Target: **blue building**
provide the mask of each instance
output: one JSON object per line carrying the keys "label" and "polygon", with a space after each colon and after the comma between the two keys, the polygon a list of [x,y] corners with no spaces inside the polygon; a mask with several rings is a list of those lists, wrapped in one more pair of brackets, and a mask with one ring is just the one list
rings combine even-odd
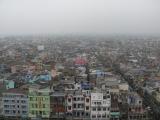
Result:
{"label": "blue building", "polygon": [[81,88],[84,90],[88,90],[92,89],[93,86],[89,83],[86,82],[84,83],[85,82],[81,83]]}
{"label": "blue building", "polygon": [[12,80],[6,80],[4,81],[6,89],[16,88],[15,87],[15,82]]}
{"label": "blue building", "polygon": [[28,99],[27,94],[23,91],[19,89],[11,89],[7,90],[7,91],[3,93],[2,99],[2,103],[3,107],[2,105],[3,113],[2,112],[3,116],[8,117],[27,117],[28,115]]}

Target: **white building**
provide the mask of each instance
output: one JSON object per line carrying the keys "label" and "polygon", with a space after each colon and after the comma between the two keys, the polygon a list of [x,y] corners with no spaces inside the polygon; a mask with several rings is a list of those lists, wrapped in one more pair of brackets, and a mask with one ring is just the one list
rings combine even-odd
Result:
{"label": "white building", "polygon": [[124,82],[126,83],[120,83],[119,86],[119,90],[122,91],[128,91],[129,90],[129,86],[128,83]]}
{"label": "white building", "polygon": [[44,46],[42,45],[38,45],[37,47],[38,51],[43,51],[44,50]]}
{"label": "white building", "polygon": [[99,92],[95,92],[91,93],[91,117],[90,115],[91,119],[92,120],[109,120],[110,118],[110,113],[111,99],[109,90],[107,91],[105,92],[107,93]]}

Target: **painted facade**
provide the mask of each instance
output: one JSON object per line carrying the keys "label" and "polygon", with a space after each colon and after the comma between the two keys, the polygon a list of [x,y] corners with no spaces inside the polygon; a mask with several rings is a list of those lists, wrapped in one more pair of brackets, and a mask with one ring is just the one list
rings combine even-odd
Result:
{"label": "painted facade", "polygon": [[9,89],[9,90],[3,93],[2,101],[3,109],[3,115],[7,117],[28,117],[28,99],[27,94],[26,94],[22,91],[18,89]]}
{"label": "painted facade", "polygon": [[50,98],[48,89],[39,90],[33,89],[30,88],[29,91],[29,115],[30,118],[49,118],[50,116]]}

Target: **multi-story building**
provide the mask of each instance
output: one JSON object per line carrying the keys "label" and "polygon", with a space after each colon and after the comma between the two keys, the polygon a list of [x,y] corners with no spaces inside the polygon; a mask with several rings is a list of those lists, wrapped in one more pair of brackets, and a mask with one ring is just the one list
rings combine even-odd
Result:
{"label": "multi-story building", "polygon": [[29,114],[30,119],[31,118],[49,118],[50,116],[50,101],[49,90],[48,88],[44,89],[37,89],[39,90],[31,88],[29,90]]}
{"label": "multi-story building", "polygon": [[115,94],[113,95],[112,93],[111,98],[111,103],[110,116],[110,120],[119,120],[120,118],[120,110],[118,102],[119,98],[118,99],[119,96]]}
{"label": "multi-story building", "polygon": [[147,110],[143,108],[142,102],[143,102],[142,98],[136,93],[132,92],[134,93],[130,93],[128,97],[128,120],[148,120],[148,115]]}
{"label": "multi-story building", "polygon": [[67,94],[66,105],[66,114],[68,119],[80,119],[78,118],[85,119],[89,119],[90,117],[90,91],[88,90],[79,90],[75,91],[72,93]]}
{"label": "multi-story building", "polygon": [[28,117],[28,99],[27,95],[24,91],[17,89],[11,89],[7,90],[7,91],[3,93],[2,101],[3,109],[3,115],[6,117]]}
{"label": "multi-story building", "polygon": [[103,120],[109,120],[110,118],[110,112],[111,100],[110,93],[108,90],[107,92],[95,91],[96,92],[92,92],[91,95],[91,116],[90,114],[91,120],[98,120],[96,119]]}
{"label": "multi-story building", "polygon": [[50,118],[56,119],[61,120],[59,119],[64,119],[65,117],[65,93],[61,92],[55,92],[51,94],[50,97],[50,109],[51,111]]}

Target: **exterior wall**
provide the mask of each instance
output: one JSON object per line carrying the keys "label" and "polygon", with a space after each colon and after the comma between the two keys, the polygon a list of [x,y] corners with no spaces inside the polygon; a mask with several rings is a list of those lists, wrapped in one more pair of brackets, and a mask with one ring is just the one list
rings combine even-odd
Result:
{"label": "exterior wall", "polygon": [[129,105],[142,106],[142,99],[138,96],[139,97],[133,96],[129,96],[128,99],[128,103]]}
{"label": "exterior wall", "polygon": [[0,95],[0,115],[2,115],[3,111],[3,107],[2,98]]}
{"label": "exterior wall", "polygon": [[137,113],[129,113],[128,118],[128,120],[148,120],[148,117],[146,113],[141,114]]}
{"label": "exterior wall", "polygon": [[15,86],[15,82],[13,81],[5,80],[6,88],[7,89],[14,88]]}
{"label": "exterior wall", "polygon": [[119,89],[124,91],[128,91],[129,87],[129,85],[125,83],[124,84],[120,84],[119,87]]}
{"label": "exterior wall", "polygon": [[69,120],[70,119],[80,119],[78,118],[85,119],[89,119],[90,117],[90,100],[91,102],[90,97],[91,96],[85,95],[86,94],[82,92],[79,94],[71,94],[67,95],[66,102],[66,114]]}
{"label": "exterior wall", "polygon": [[90,118],[91,105],[89,104],[91,104],[91,100],[90,96],[86,96],[85,99],[85,118]]}
{"label": "exterior wall", "polygon": [[73,119],[73,115],[72,117],[73,113],[73,105],[72,107],[73,103],[73,98],[72,100],[73,96],[72,94],[68,94],[66,97],[66,117],[68,120]]}
{"label": "exterior wall", "polygon": [[120,93],[119,88],[111,88],[110,92],[113,94],[119,94]]}
{"label": "exterior wall", "polygon": [[53,96],[51,95],[50,99],[50,103],[51,115],[50,113],[51,118],[64,118],[65,116],[65,96]]}
{"label": "exterior wall", "polygon": [[78,117],[83,118],[84,117],[84,113],[85,107],[84,103],[86,103],[84,101],[85,99],[83,95],[74,95],[73,98],[73,117],[74,117],[78,118],[76,117],[80,118]]}
{"label": "exterior wall", "polygon": [[96,119],[103,120],[109,120],[110,118],[110,109],[111,103],[110,94],[105,94],[97,92],[95,93],[91,93],[91,113],[90,118],[93,120],[98,120]]}
{"label": "exterior wall", "polygon": [[156,92],[156,96],[155,97],[158,102],[160,102],[160,93],[158,92]]}
{"label": "exterior wall", "polygon": [[112,100],[111,105],[111,109],[110,114],[111,120],[119,120],[120,118],[120,109],[118,103],[119,95],[112,95],[111,93],[111,102]]}
{"label": "exterior wall", "polygon": [[49,75],[40,75],[39,78],[40,79],[47,81],[51,80],[51,75],[47,74]]}
{"label": "exterior wall", "polygon": [[129,95],[128,100],[128,120],[140,120],[138,119],[147,120],[148,119],[147,112],[143,107],[142,102],[142,98],[140,97],[136,94],[131,93],[133,94]]}
{"label": "exterior wall", "polygon": [[50,98],[48,94],[48,96],[46,95],[47,96],[39,95],[29,95],[29,117],[33,118],[40,117],[45,118],[49,118],[50,116]]}
{"label": "exterior wall", "polygon": [[2,102],[3,106],[3,114],[4,116],[8,116],[9,118],[9,116],[16,117],[16,116],[27,117],[28,115],[28,99],[27,95],[19,94],[18,94],[7,93],[3,94]]}

